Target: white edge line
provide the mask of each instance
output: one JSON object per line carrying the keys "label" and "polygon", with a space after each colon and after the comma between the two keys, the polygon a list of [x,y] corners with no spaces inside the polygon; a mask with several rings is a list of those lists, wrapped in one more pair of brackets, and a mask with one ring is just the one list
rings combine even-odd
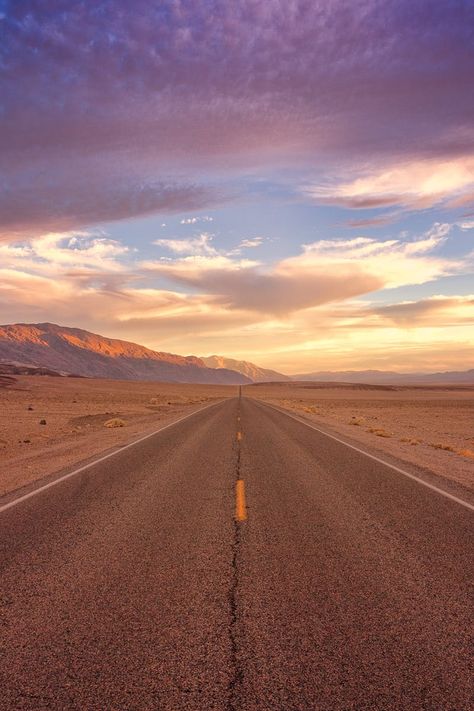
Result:
{"label": "white edge line", "polygon": [[191,417],[196,414],[216,405],[224,401],[224,400],[212,403],[190,413],[162,427],[123,446],[119,446],[119,448],[72,471],[64,475],[17,498],[16,498],[0,507],[0,513],[1,513],[34,496],[104,461],[126,450]]}
{"label": "white edge line", "polygon": [[404,470],[347,442],[322,430],[306,421],[275,406],[265,402],[258,400],[259,403],[281,413],[329,438],[342,444],[351,449],[356,451],[377,462],[409,478],[447,498],[459,504],[474,512],[474,506],[460,498],[455,496],[436,486],[425,481],[419,477]]}

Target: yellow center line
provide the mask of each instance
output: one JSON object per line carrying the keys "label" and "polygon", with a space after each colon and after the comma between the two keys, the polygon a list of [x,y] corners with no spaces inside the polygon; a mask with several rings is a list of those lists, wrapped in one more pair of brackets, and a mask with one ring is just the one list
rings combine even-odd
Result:
{"label": "yellow center line", "polygon": [[235,519],[238,521],[245,521],[247,517],[244,480],[238,479],[236,483],[236,500]]}

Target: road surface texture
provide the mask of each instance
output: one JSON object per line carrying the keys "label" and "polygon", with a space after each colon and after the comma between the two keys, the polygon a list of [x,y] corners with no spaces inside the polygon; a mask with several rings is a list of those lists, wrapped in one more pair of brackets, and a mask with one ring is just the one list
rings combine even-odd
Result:
{"label": "road surface texture", "polygon": [[0,709],[5,710],[198,711],[420,710],[457,711],[474,709],[473,662],[473,511],[269,407],[246,398],[234,398],[212,405],[151,437],[7,508],[0,502],[1,608]]}

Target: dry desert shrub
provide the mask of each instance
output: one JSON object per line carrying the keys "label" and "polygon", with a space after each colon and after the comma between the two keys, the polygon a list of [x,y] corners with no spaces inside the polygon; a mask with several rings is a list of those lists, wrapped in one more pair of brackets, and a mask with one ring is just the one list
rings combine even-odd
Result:
{"label": "dry desert shrub", "polygon": [[455,448],[450,445],[442,443],[430,443],[430,446],[436,449],[437,449],[450,452],[456,452]]}
{"label": "dry desert shrub", "polygon": [[416,446],[422,442],[422,440],[415,438],[405,437],[403,437],[398,441],[409,444],[412,446]]}
{"label": "dry desert shrub", "polygon": [[355,426],[360,426],[362,425],[362,421],[358,419],[354,418],[353,417],[349,423],[349,424]]}
{"label": "dry desert shrub", "polygon": [[109,420],[104,423],[104,427],[111,428],[115,428],[122,427],[126,425],[126,423],[123,419],[119,418],[114,418]]}
{"label": "dry desert shrub", "polygon": [[371,428],[373,427],[367,429],[368,432],[376,435],[377,436],[386,438],[390,438],[392,435],[381,428]]}

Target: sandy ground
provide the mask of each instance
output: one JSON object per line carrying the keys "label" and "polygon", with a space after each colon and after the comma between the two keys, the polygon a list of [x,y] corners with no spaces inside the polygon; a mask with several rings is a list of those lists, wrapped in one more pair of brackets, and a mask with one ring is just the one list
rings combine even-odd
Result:
{"label": "sandy ground", "polygon": [[269,384],[245,386],[245,395],[265,400],[306,418],[330,432],[337,433],[363,445],[374,453],[387,453],[400,460],[420,466],[474,491],[474,389],[446,388],[386,388],[374,386],[330,387],[326,386],[316,387],[302,384]]}
{"label": "sandy ground", "polygon": [[[113,447],[124,444],[215,400],[238,394],[235,386],[192,385],[36,376],[0,377],[0,495],[4,494]],[[109,427],[104,424],[117,418],[125,424],[120,427]]]}

